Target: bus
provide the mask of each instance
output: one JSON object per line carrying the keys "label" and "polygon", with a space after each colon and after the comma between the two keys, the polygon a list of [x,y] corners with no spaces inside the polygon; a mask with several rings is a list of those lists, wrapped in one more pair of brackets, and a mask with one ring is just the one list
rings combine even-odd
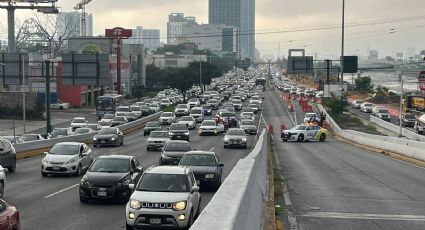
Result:
{"label": "bus", "polygon": [[100,119],[104,114],[111,113],[115,113],[118,106],[122,105],[123,101],[123,97],[122,95],[114,94],[109,94],[97,97],[96,102],[96,114]]}
{"label": "bus", "polygon": [[265,88],[266,82],[266,78],[256,78],[255,83],[258,87],[258,85],[263,85]]}

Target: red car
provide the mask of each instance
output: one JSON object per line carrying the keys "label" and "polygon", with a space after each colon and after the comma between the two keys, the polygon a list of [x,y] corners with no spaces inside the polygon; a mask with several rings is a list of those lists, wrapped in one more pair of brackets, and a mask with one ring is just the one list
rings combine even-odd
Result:
{"label": "red car", "polygon": [[0,230],[19,230],[20,228],[20,224],[19,211],[13,206],[9,205],[2,199],[0,199]]}

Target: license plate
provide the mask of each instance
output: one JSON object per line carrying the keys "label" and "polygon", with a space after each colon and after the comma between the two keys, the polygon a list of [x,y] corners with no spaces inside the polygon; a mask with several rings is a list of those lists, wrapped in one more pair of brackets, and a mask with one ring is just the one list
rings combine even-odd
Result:
{"label": "license plate", "polygon": [[154,219],[150,219],[150,224],[161,224],[161,219],[160,219],[152,218]]}
{"label": "license plate", "polygon": [[181,136],[177,136],[177,138],[181,138]]}
{"label": "license plate", "polygon": [[60,170],[60,167],[56,166],[55,167],[54,165],[53,170],[58,171]]}
{"label": "license plate", "polygon": [[233,144],[237,144],[239,142],[235,141],[230,142]]}
{"label": "license plate", "polygon": [[103,142],[103,144],[107,142],[103,141],[105,140],[101,141],[102,144]]}
{"label": "license plate", "polygon": [[98,191],[97,193],[97,197],[98,196],[104,197],[107,196],[107,192],[105,191]]}

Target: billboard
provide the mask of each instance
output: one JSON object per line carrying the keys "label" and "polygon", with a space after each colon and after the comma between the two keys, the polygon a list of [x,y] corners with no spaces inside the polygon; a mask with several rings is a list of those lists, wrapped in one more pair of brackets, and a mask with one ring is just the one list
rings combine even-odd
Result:
{"label": "billboard", "polygon": [[109,73],[109,55],[105,54],[67,54],[62,56],[63,67],[62,74],[62,80],[63,84],[70,85],[77,85],[100,86],[107,86],[112,85],[112,79]]}
{"label": "billboard", "polygon": [[288,56],[287,73],[290,74],[309,74],[313,73],[313,56],[290,56],[289,58]]}
{"label": "billboard", "polygon": [[344,56],[343,59],[344,69],[344,73],[357,73],[358,69],[358,57],[356,56]]}
{"label": "billboard", "polygon": [[24,68],[23,67],[23,61],[25,62],[25,66],[28,67],[28,62],[29,60],[27,55],[25,55],[17,53],[4,53],[0,54],[0,85],[21,85],[22,83],[22,73],[23,69],[25,69],[25,75],[28,76],[28,68]]}
{"label": "billboard", "polygon": [[112,29],[106,29],[105,32],[105,36],[109,38],[127,38],[132,37],[132,30],[130,29],[125,29],[120,27],[116,27]]}

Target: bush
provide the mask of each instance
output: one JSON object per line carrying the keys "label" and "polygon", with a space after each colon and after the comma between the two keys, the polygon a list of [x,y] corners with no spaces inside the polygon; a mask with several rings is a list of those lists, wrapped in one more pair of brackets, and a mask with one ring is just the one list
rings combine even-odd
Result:
{"label": "bush", "polygon": [[346,109],[347,103],[347,99],[344,97],[335,97],[334,93],[330,98],[325,98],[323,102],[321,103],[326,107],[327,107],[330,114],[335,116],[336,115],[341,115]]}
{"label": "bush", "polygon": [[355,86],[354,86],[357,91],[366,92],[371,91],[373,89],[374,85],[373,85],[370,77],[366,76],[367,77],[362,77],[355,79]]}

